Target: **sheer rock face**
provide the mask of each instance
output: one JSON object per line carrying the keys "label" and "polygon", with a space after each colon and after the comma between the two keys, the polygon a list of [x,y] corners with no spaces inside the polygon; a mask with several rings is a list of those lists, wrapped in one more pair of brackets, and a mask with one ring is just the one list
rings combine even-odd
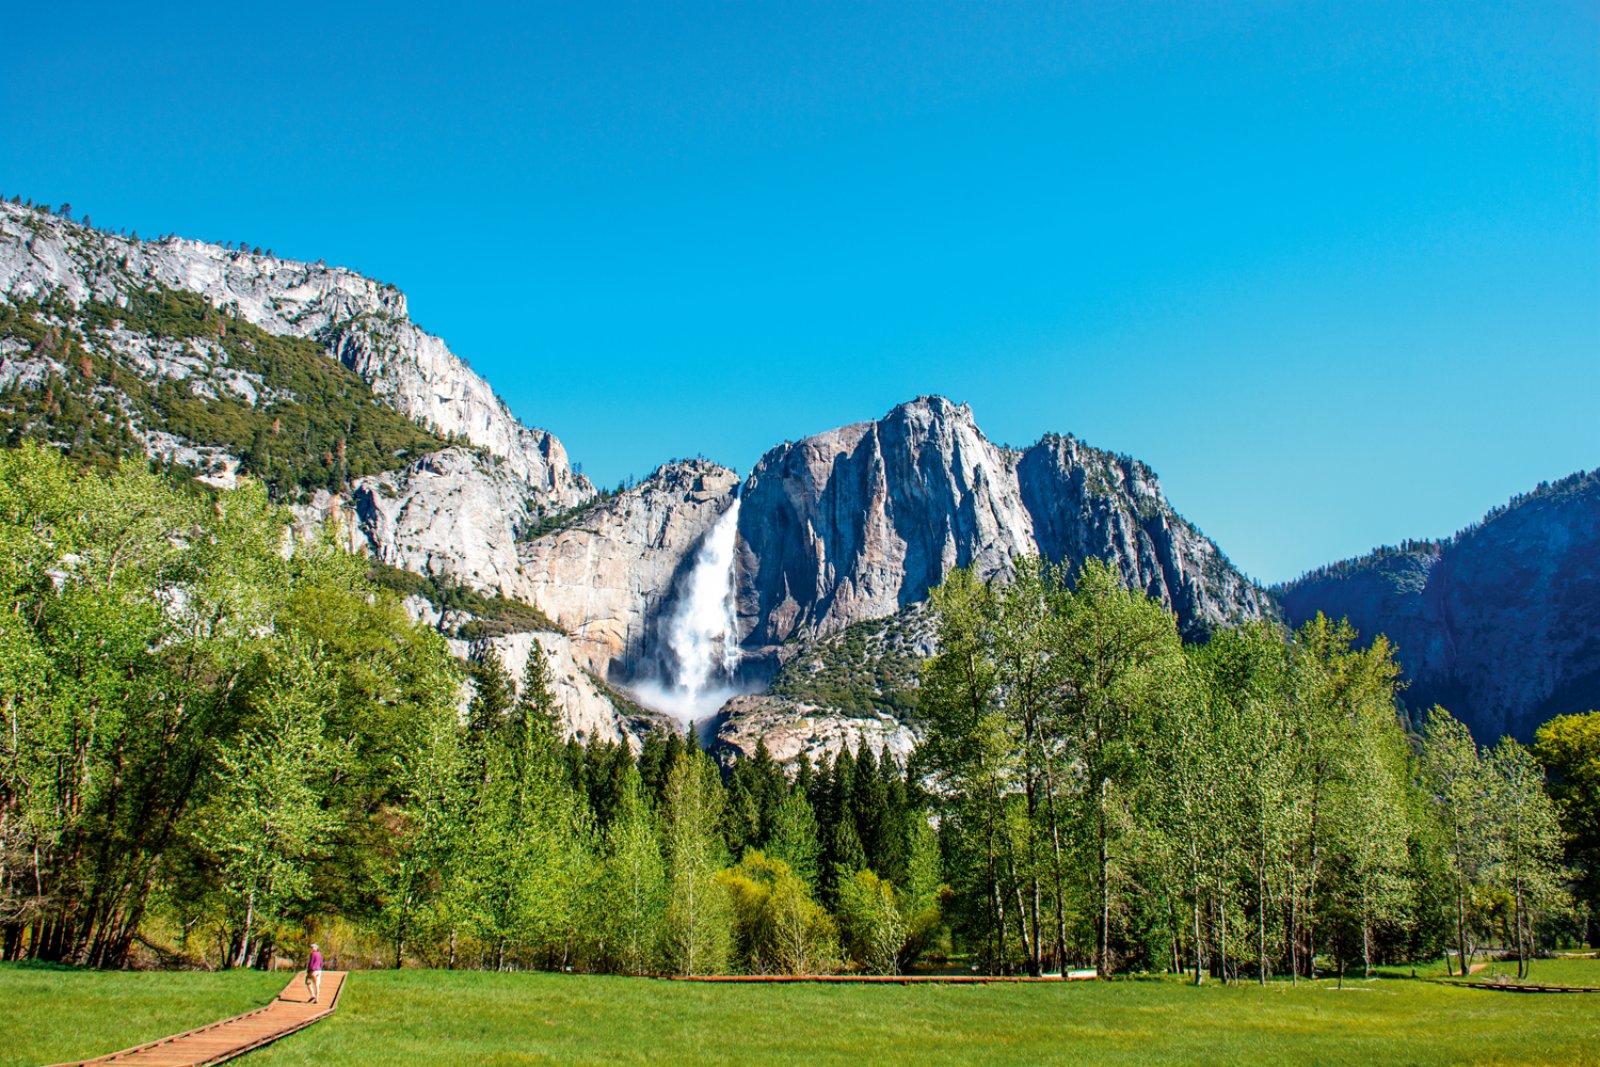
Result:
{"label": "sheer rock face", "polygon": [[1367,557],[1287,585],[1278,591],[1289,623],[1299,626],[1320,611],[1332,618],[1348,618],[1365,643],[1382,632],[1395,644],[1408,686],[1400,695],[1417,712],[1440,703],[1467,724],[1482,744],[1506,734],[1530,742],[1537,727],[1552,716],[1600,707],[1600,475],[1599,471],[1533,494],[1446,543]]}
{"label": "sheer rock face", "polygon": [[1139,461],[1102,452],[1069,437],[1049,435],[1020,455],[1016,467],[1022,498],[1033,523],[1035,543],[1041,557],[1074,565],[1092,557],[1116,564],[1129,588],[1142,590],[1174,611],[1186,636],[1198,637],[1219,625],[1247,621],[1276,613],[1268,597],[1231,565],[1219,549],[1172,509],[1162,494],[1154,472]]}
{"label": "sheer rock face", "polygon": [[740,606],[747,649],[768,652],[792,637],[829,632],[855,621],[884,616],[921,599],[955,567],[974,566],[985,577],[1008,572],[1017,556],[1036,553],[1074,567],[1092,555],[1115,564],[1134,587],[1148,591],[1176,612],[1185,631],[1199,633],[1220,622],[1262,617],[1273,609],[1265,596],[1226,561],[1218,549],[1172,511],[1149,468],[1052,435],[1024,452],[995,446],[975,426],[970,408],[933,396],[899,406],[878,422],[856,424],[773,449],[760,461],[747,482],[741,515]]}
{"label": "sheer rock face", "polygon": [[733,471],[702,459],[666,464],[636,486],[593,506],[565,527],[521,546],[521,569],[533,600],[544,613],[573,635],[574,655],[586,668],[604,677],[636,660],[651,642],[651,628],[676,578],[713,522],[730,504],[739,479]]}
{"label": "sheer rock face", "polygon": [[1014,455],[990,443],[973,422],[970,409],[939,398],[922,398],[894,409],[881,421],[855,424],[776,448],[763,457],[748,479],[740,517],[741,551],[740,604],[749,646],[775,646],[797,633],[833,630],[854,621],[882,616],[921,599],[953,568],[974,565],[986,576],[1008,568],[1013,558],[1032,549],[1032,527],[1017,486]]}
{"label": "sheer rock face", "polygon": [[381,400],[443,434],[459,436],[500,458],[542,507],[566,508],[590,498],[595,492],[587,480],[572,471],[561,443],[549,433],[523,426],[482,378],[437,339],[409,321],[405,296],[397,289],[344,269],[278,259],[180,238],[146,241],[122,238],[16,205],[0,204],[0,294],[19,299],[59,298],[76,305],[89,300],[121,305],[128,290],[157,284],[198,293],[214,304],[271,333],[312,339],[363,377]]}
{"label": "sheer rock face", "polygon": [[353,483],[348,506],[372,555],[387,564],[424,575],[445,575],[481,591],[497,592],[511,599],[529,600],[530,590],[518,564],[517,535],[531,520],[532,499],[525,482],[505,463],[467,449],[455,448],[424,456],[401,471],[365,477]]}

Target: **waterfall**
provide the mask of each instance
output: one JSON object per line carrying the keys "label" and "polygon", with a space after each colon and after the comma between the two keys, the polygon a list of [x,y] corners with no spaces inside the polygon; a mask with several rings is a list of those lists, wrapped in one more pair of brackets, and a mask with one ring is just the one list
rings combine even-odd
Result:
{"label": "waterfall", "polygon": [[658,630],[664,678],[635,685],[636,694],[648,705],[690,722],[713,714],[735,691],[735,676],[741,658],[735,603],[735,556],[740,500],[736,495],[730,507],[716,520],[704,538],[686,575],[680,580],[671,610],[659,621]]}

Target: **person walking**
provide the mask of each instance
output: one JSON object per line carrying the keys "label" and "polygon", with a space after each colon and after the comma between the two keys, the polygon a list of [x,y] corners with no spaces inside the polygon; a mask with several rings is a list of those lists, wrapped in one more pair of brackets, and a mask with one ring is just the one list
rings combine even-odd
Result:
{"label": "person walking", "polygon": [[311,950],[308,960],[306,971],[305,983],[309,993],[311,1003],[317,1003],[320,995],[320,979],[323,966],[323,958],[318,944],[314,942],[311,946]]}

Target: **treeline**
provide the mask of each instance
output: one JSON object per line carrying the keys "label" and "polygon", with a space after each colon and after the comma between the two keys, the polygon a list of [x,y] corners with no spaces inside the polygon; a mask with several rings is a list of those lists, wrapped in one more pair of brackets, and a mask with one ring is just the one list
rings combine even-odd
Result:
{"label": "treeline", "polygon": [[382,925],[397,966],[410,959],[434,966],[549,967],[632,973],[818,973],[848,966],[887,974],[909,964],[938,932],[941,887],[937,842],[915,787],[893,760],[847,751],[815,768],[802,759],[792,780],[762,749],[724,774],[691,736],[649,734],[637,755],[621,743],[562,741],[549,694],[548,664],[536,654],[516,687],[491,652],[469,665],[475,688],[465,727],[436,737],[426,779],[413,782],[413,802],[397,807],[393,845],[411,876],[393,893]]}
{"label": "treeline", "polygon": [[288,518],[255,483],[229,493],[204,495],[174,485],[131,461],[106,474],[77,471],[55,451],[27,444],[0,453],[0,774],[0,954],[116,966],[137,949],[165,953],[201,943],[213,963],[255,960],[265,939],[312,902],[333,914],[363,915],[390,874],[388,822],[431,738],[454,727],[460,680],[442,637],[410,623],[396,598],[372,587],[363,560],[339,549],[332,534],[293,547]]}
{"label": "treeline", "polygon": [[791,780],[764,754],[725,775],[690,739],[650,736],[637,757],[624,746],[561,741],[541,656],[514,687],[492,657],[461,667],[437,633],[415,623],[332,533],[295,545],[287,516],[258,486],[202,495],[129,462],[106,473],[76,469],[55,451],[27,444],[0,454],[0,714],[0,955],[116,967],[138,958],[193,965],[266,965],[277,953],[299,954],[312,930],[336,931],[346,946],[383,944],[386,962],[457,966],[576,967],[637,973],[902,967],[938,931],[938,848],[915,786],[894,762],[846,753]]}
{"label": "treeline", "polygon": [[1541,481],[1531,490],[1513,495],[1506,503],[1494,506],[1480,518],[1445,538],[1404,539],[1397,545],[1382,545],[1361,556],[1319,566],[1285,582],[1277,583],[1270,591],[1281,596],[1310,584],[1333,578],[1343,578],[1360,572],[1389,559],[1408,556],[1440,556],[1445,551],[1461,543],[1496,519],[1530,503],[1589,491],[1600,479],[1600,469],[1592,471],[1577,471],[1553,482]]}
{"label": "treeline", "polygon": [[1007,586],[987,584],[960,570],[934,593],[942,647],[927,669],[920,706],[929,732],[922,755],[933,778],[954,898],[951,918],[986,970],[1040,972],[1083,961],[1101,972],[1168,969],[1223,978],[1308,975],[1325,962],[1334,967],[1434,958],[1451,945],[1467,957],[1486,942],[1514,951],[1526,966],[1541,931],[1572,928],[1556,814],[1537,761],[1512,739],[1485,753],[1447,712],[1435,708],[1420,739],[1403,734],[1394,701],[1398,670],[1383,637],[1360,651],[1348,626],[1319,617],[1288,639],[1266,623],[1222,631],[1204,645],[1183,645],[1173,616],[1094,560],[1074,577],[1032,559]]}
{"label": "treeline", "polygon": [[941,650],[924,668],[919,705],[927,740],[906,768],[867,749],[782,769],[764,751],[720,769],[689,736],[649,735],[640,747],[563,739],[541,654],[514,685],[492,655],[463,666],[331,532],[302,542],[259,486],[204,494],[133,465],[80,472],[54,451],[27,444],[0,456],[0,954],[85,964],[265,965],[319,935],[347,963],[659,973],[901,971],[931,955],[992,973],[1043,973],[1088,963],[1105,973],[1150,970],[1262,979],[1501,947],[1526,961],[1553,937],[1579,932],[1596,890],[1600,715],[1564,717],[1541,731],[1537,749],[1554,776],[1512,740],[1484,751],[1441,709],[1412,737],[1395,716],[1396,666],[1383,640],[1359,651],[1348,628],[1320,618],[1290,637],[1262,624],[1222,632],[1203,645],[1184,645],[1171,615],[1095,562],[1076,575],[1024,560],[1013,583],[991,586],[959,570],[934,594]]}

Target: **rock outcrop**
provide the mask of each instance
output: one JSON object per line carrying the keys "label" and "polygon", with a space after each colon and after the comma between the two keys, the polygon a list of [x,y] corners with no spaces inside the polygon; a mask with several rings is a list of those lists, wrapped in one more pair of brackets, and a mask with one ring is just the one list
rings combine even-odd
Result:
{"label": "rock outcrop", "polygon": [[775,695],[736,696],[726,704],[711,748],[722,762],[753,756],[763,740],[774,761],[790,765],[803,754],[815,765],[825,757],[836,757],[846,746],[854,753],[867,746],[880,756],[887,750],[904,766],[920,739],[920,732],[912,725],[885,713],[871,713],[861,716],[842,716],[838,711]]}
{"label": "rock outcrop", "polygon": [[897,407],[877,422],[859,423],[778,447],[762,458],[747,481],[741,518],[740,611],[748,650],[769,653],[791,637],[825,633],[859,620],[882,617],[920,600],[954,568],[972,566],[986,577],[1006,572],[1020,555],[1037,553],[1072,566],[1091,556],[1113,563],[1133,587],[1146,590],[1176,612],[1185,631],[1195,635],[1223,623],[1272,613],[1271,602],[1165,502],[1153,472],[1135,461],[1089,448],[1070,438],[1051,436],[1024,452],[993,445],[977,428],[969,407],[925,396]]}
{"label": "rock outcrop", "polygon": [[[460,438],[499,457],[542,507],[561,510],[591,498],[594,488],[571,468],[561,443],[551,434],[522,425],[488,384],[437,338],[422,331],[409,320],[405,296],[397,289],[342,268],[290,261],[175,237],[150,242],[124,238],[20,206],[0,203],[0,295],[15,300],[58,300],[76,306],[88,301],[125,306],[129,293],[155,285],[198,293],[215,306],[271,333],[313,340],[362,376],[380,399],[439,433]],[[151,348],[150,338],[129,337],[130,351]]]}
{"label": "rock outcrop", "polygon": [[532,596],[519,564],[517,536],[530,522],[536,498],[509,464],[469,449],[454,448],[424,456],[400,471],[362,478],[353,485],[348,506],[371,553],[386,564],[425,575],[445,575],[476,589],[526,601]]}
{"label": "rock outcrop", "polygon": [[1440,703],[1468,725],[1482,744],[1508,734],[1526,742],[1550,716],[1600,707],[1600,470],[1541,487],[1443,543],[1415,542],[1321,569],[1276,590],[1289,623],[1298,626],[1320,611],[1332,618],[1348,618],[1365,642],[1381,632],[1394,643],[1408,684],[1401,697],[1416,712]]}
{"label": "rock outcrop", "polygon": [[521,545],[521,570],[533,603],[571,634],[577,660],[605,679],[624,672],[646,652],[654,634],[650,631],[683,565],[716,518],[728,508],[739,479],[732,470],[701,459],[666,464],[634,487],[594,504],[561,528]]}
{"label": "rock outcrop", "polygon": [[1187,638],[1198,637],[1215,627],[1273,615],[1276,609],[1264,592],[1234,568],[1217,546],[1176,513],[1164,498],[1154,472],[1143,462],[1093,449],[1071,437],[1051,434],[1019,455],[1016,469],[1023,505],[1031,519],[1035,546],[1043,558],[1075,564],[1093,557],[1116,564],[1129,588],[1140,589],[1174,611]]}

